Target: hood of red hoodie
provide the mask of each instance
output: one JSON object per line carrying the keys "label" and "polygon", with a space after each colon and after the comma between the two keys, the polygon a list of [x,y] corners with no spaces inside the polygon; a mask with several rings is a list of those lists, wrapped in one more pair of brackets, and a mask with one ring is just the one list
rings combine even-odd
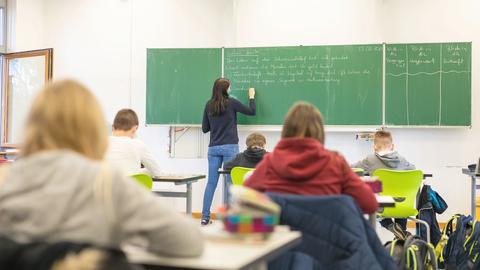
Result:
{"label": "hood of red hoodie", "polygon": [[311,138],[285,138],[278,143],[273,152],[269,156],[271,168],[279,175],[283,178],[292,181],[304,181],[312,179],[316,175],[320,173],[327,165],[331,161],[332,157],[329,151],[324,148],[323,144],[316,140]]}

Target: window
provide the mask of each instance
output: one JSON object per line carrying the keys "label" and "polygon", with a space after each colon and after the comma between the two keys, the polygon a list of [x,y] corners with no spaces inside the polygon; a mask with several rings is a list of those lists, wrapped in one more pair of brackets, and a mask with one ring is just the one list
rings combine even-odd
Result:
{"label": "window", "polygon": [[0,0],[0,52],[6,52],[7,50],[7,5],[6,0]]}
{"label": "window", "polygon": [[4,54],[2,58],[3,66],[2,121],[2,147],[15,147],[23,136],[23,126],[27,116],[32,101],[35,95],[52,76],[52,67],[53,49],[46,49],[41,50]]}

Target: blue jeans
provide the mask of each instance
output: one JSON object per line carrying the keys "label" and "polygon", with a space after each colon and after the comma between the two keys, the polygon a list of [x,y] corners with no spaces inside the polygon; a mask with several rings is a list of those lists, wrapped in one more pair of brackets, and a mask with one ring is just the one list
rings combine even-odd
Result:
{"label": "blue jeans", "polygon": [[[202,215],[202,219],[210,219],[210,209],[218,181],[219,176],[218,171],[221,167],[223,163],[227,162],[235,157],[239,152],[239,146],[236,144],[229,144],[227,145],[223,145],[213,146],[208,148],[208,181],[205,189],[203,203]],[[227,176],[227,180],[231,182],[230,176]]]}

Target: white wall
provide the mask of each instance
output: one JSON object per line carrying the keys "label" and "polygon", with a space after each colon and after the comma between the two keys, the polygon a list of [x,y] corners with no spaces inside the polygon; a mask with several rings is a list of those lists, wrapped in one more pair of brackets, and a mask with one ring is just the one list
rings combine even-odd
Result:
{"label": "white wall", "polygon": [[[479,51],[480,18],[476,14],[480,7],[479,1],[469,0],[305,0],[175,0],[101,0],[17,0],[17,50],[51,47],[55,48],[54,77],[76,77],[91,87],[100,100],[109,122],[120,107],[131,106],[139,113],[142,122],[145,118],[146,48],[179,47],[259,46],[290,45],[376,43],[383,42],[416,42],[473,41],[472,74],[476,74],[480,63],[475,57]],[[478,79],[472,76],[473,128],[452,130],[410,129],[394,130],[395,142],[400,152],[422,169],[435,175],[434,179],[428,181],[448,200],[450,208],[441,220],[446,219],[451,213],[469,211],[469,183],[467,178],[461,175],[459,167],[474,162],[480,152],[480,144],[476,140],[480,135],[480,129],[476,124],[480,119],[480,98]],[[157,127],[142,127],[139,136],[150,145],[168,172],[206,173],[207,163],[205,159],[169,159],[167,154],[168,140],[168,129]],[[353,132],[332,132],[327,135],[327,146],[340,151],[351,161],[359,159],[371,150],[370,142],[355,141]],[[194,211],[200,211],[204,186],[204,182],[194,185]],[[268,148],[272,149],[279,138],[279,132],[267,132]],[[183,200],[176,200],[171,202],[178,208],[183,207]],[[244,141],[247,131],[240,131],[240,142]],[[220,191],[213,204],[218,205]]]}
{"label": "white wall", "polygon": [[[23,0],[15,1],[10,0],[6,3],[12,7],[16,13],[14,17],[18,18],[14,24],[15,38],[10,45],[16,50],[20,51],[44,48],[44,17],[45,17],[43,1],[33,0]],[[10,7],[8,11],[12,11]]]}

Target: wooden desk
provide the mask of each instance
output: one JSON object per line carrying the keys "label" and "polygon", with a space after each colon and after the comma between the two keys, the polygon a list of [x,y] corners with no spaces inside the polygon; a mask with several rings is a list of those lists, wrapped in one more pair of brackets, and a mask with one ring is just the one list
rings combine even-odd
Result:
{"label": "wooden desk", "polygon": [[[162,257],[148,253],[137,247],[126,247],[124,249],[130,262],[134,264],[147,266],[150,269],[159,269],[157,267],[166,267],[169,269],[201,269],[224,270],[266,269],[266,263],[282,254],[297,245],[301,242],[301,233],[297,231],[290,231],[287,226],[277,226],[276,230],[267,240],[261,241],[246,241],[235,239],[231,237],[221,238],[210,237],[208,233],[204,252],[200,257],[194,258],[182,258]],[[206,227],[216,226],[216,224],[203,227],[203,229],[211,229]]]}
{"label": "wooden desk", "polygon": [[471,180],[471,215],[473,218],[473,220],[476,220],[476,179],[479,178],[480,178],[480,174],[471,171],[467,168],[463,168],[462,171],[462,173],[469,176]]}
{"label": "wooden desk", "polygon": [[204,175],[164,175],[162,176],[156,176],[152,177],[153,182],[170,182],[176,185],[186,185],[186,192],[162,191],[153,191],[157,194],[166,197],[181,197],[186,198],[186,213],[191,216],[192,210],[192,183],[196,182],[207,177]]}
{"label": "wooden desk", "polygon": [[[379,208],[394,207],[395,207],[395,202],[392,196],[385,196],[377,195],[377,194],[375,195],[379,206]],[[376,213],[374,213],[369,215],[369,220],[371,224],[374,229],[376,228]]]}

